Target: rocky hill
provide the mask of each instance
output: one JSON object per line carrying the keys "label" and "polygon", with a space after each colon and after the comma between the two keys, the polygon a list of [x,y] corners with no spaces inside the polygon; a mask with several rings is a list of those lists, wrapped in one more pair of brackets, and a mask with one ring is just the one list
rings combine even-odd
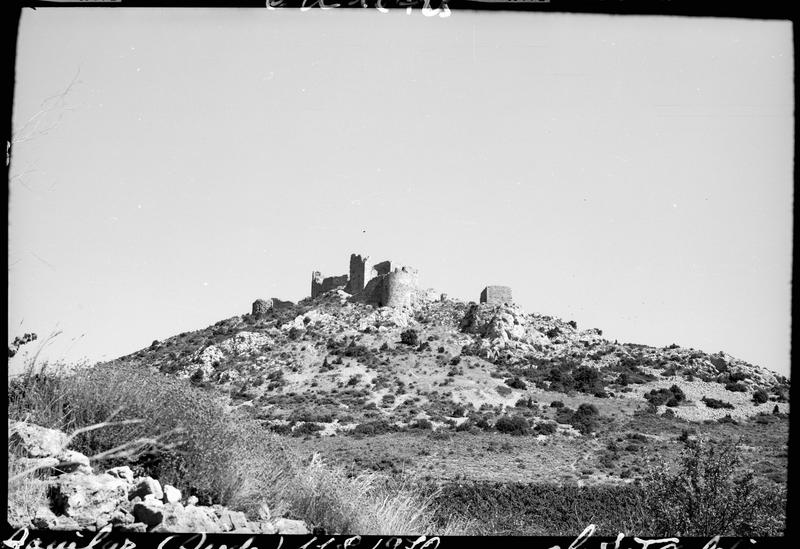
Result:
{"label": "rocky hill", "polygon": [[[544,413],[553,402],[592,404],[602,412],[611,409],[626,416],[644,410],[695,422],[730,418],[735,421],[766,413],[788,413],[789,379],[721,352],[710,353],[673,345],[662,348],[605,340],[599,328],[580,329],[574,322],[524,311],[516,305],[467,303],[428,291],[406,307],[380,307],[356,301],[342,289],[334,289],[300,302],[223,320],[202,330],[180,334],[118,360],[190,378],[193,383],[229,393],[233,405],[248,408],[269,427],[284,432],[298,428],[324,436],[365,427],[366,423],[382,421],[399,428],[430,420],[433,426],[480,421],[480,414],[498,417],[518,407],[520,401],[536,402]],[[556,428],[570,433],[566,422]]]}
{"label": "rocky hill", "polygon": [[[52,528],[84,526],[90,513],[71,501],[103,501],[102,520],[123,529],[281,532],[288,528],[322,528],[332,531],[446,531],[518,535],[562,535],[595,520],[609,536],[643,518],[639,506],[660,462],[673,469],[683,463],[688,449],[705,447],[735,453],[719,478],[751,480],[761,502],[750,510],[767,521],[758,526],[746,515],[729,531],[760,535],[781,530],[788,463],[789,379],[721,352],[710,353],[673,344],[662,348],[604,339],[602,330],[523,310],[512,302],[510,287],[488,286],[476,304],[417,287],[417,271],[380,262],[367,278],[365,257],[352,255],[350,275],[312,276],[312,296],[296,303],[275,299],[254,301],[251,312],[169,338],[112,362],[50,378],[32,374],[8,388],[17,422],[32,417],[42,427],[95,425],[123,406],[123,416],[141,424],[137,437],[167,436],[176,429],[183,433],[174,450],[154,449],[137,457],[108,464],[104,473],[44,465],[46,489],[18,519]],[[81,440],[81,447],[101,455],[131,437],[122,429]],[[262,501],[304,524],[258,514]],[[389,496],[405,514],[383,505]],[[9,456],[33,457],[10,447]],[[183,498],[159,482],[182,489]],[[20,422],[16,430],[38,429]]]}

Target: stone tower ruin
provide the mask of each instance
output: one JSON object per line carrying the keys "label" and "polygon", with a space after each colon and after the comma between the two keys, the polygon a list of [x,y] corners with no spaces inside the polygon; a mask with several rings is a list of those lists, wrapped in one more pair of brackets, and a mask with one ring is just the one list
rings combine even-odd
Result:
{"label": "stone tower ruin", "polygon": [[349,282],[344,290],[351,294],[355,294],[363,290],[366,282],[366,263],[369,259],[368,256],[363,256],[355,254],[351,254],[350,258],[349,275]]}
{"label": "stone tower ruin", "polygon": [[480,295],[480,303],[483,303],[497,305],[506,304],[510,305],[513,303],[511,291],[511,288],[507,286],[486,286]]}

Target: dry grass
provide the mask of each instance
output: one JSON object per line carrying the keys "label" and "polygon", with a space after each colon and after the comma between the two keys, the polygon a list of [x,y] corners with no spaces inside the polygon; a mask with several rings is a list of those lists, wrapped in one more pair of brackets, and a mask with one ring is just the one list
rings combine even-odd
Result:
{"label": "dry grass", "polygon": [[[307,461],[286,446],[283,438],[263,429],[257,422],[228,409],[219,397],[192,386],[186,381],[126,365],[105,365],[69,372],[29,372],[9,383],[9,417],[71,432],[70,443],[77,450],[111,466],[138,460],[139,471],[179,487],[186,495],[195,494],[207,503],[219,503],[247,513],[254,520],[266,506],[273,516],[292,516],[334,533],[389,534],[466,533],[471,526],[464,521],[443,528],[432,523],[431,496],[422,496],[411,483],[391,484],[377,474],[365,474],[349,479],[342,469],[323,463],[318,457]],[[31,517],[39,505],[46,504],[44,482],[28,471],[10,469],[10,475],[19,477],[9,491],[9,517],[18,520]]]}
{"label": "dry grass", "polygon": [[435,494],[421,495],[419,488],[419,479],[408,477],[398,481],[376,473],[363,473],[348,479],[342,469],[325,464],[318,454],[314,454],[309,463],[297,472],[295,488],[292,498],[292,507],[302,516],[318,524],[325,524],[332,533],[375,535],[425,535],[429,534],[446,535],[467,534],[475,529],[469,520],[461,520],[444,525],[434,523],[432,506]]}
{"label": "dry grass", "polygon": [[10,477],[20,476],[17,481],[8,483],[7,504],[7,520],[13,527],[20,527],[28,524],[29,520],[34,516],[37,509],[42,506],[49,507],[49,502],[47,496],[48,482],[35,474],[29,473],[19,476],[25,470],[26,466],[19,458],[13,448],[9,447],[8,458],[8,473]]}

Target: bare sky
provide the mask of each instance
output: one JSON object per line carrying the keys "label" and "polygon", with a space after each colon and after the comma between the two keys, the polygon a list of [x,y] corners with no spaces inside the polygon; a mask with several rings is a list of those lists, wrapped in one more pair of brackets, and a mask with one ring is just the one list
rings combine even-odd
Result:
{"label": "bare sky", "polygon": [[63,106],[41,116],[51,130],[15,146],[11,176],[9,265],[10,339],[24,332],[65,331],[50,348],[50,358],[108,359],[146,347],[151,342],[246,312],[259,296],[298,300],[309,294],[311,271],[346,274],[351,251],[418,267],[422,285],[473,301],[487,283],[510,285],[524,310],[576,320],[581,328],[600,327],[608,338],[660,346],[672,343],[732,355],[785,374],[789,373],[793,131],[792,34],[790,22],[727,19],[453,12],[449,18],[349,10],[137,10],[92,8],[26,10],[20,23],[14,115],[17,130],[79,74]]}

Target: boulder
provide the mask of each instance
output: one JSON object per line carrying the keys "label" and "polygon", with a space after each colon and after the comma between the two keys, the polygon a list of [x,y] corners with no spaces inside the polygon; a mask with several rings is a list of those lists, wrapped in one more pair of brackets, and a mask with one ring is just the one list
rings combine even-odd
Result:
{"label": "boulder", "polygon": [[97,475],[88,475],[77,473],[70,473],[60,477],[50,486],[49,493],[54,513],[74,519],[83,528],[94,527],[97,520],[105,515],[109,518],[119,505],[126,501],[128,486],[124,481],[107,474]]}
{"label": "boulder", "polygon": [[76,472],[81,474],[90,475],[93,473],[92,469],[90,465],[90,461],[88,457],[81,453],[73,450],[65,450],[57,456],[59,463],[55,468],[59,471],[65,473],[69,473]]}
{"label": "boulder", "polygon": [[181,501],[182,497],[180,490],[170,485],[163,485],[163,499],[164,503],[178,503]]}
{"label": "boulder", "polygon": [[56,457],[63,451],[68,441],[68,435],[60,431],[43,427],[25,422],[14,422],[9,425],[9,446],[16,445],[22,449],[23,457],[36,458]]}
{"label": "boulder", "polygon": [[271,522],[272,523],[278,534],[297,534],[302,535],[311,533],[305,522],[301,520],[296,520],[284,518],[279,518]]}
{"label": "boulder", "polygon": [[135,519],[132,514],[122,509],[117,508],[114,512],[112,512],[109,518],[109,522],[113,525],[120,525],[131,524],[135,522]]}
{"label": "boulder", "polygon": [[48,529],[55,531],[77,531],[83,529],[87,529],[91,530],[93,529],[91,525],[81,526],[75,519],[64,516],[58,516]]}
{"label": "boulder", "polygon": [[228,509],[224,509],[218,513],[220,527],[225,532],[240,530],[249,530],[248,521],[244,513],[230,510]]}
{"label": "boulder", "polygon": [[129,484],[132,484],[134,480],[134,476],[133,472],[130,467],[126,466],[120,466],[108,470],[106,473],[116,478],[124,480]]}
{"label": "boulder", "polygon": [[163,502],[151,498],[141,502],[136,503],[133,508],[133,516],[136,521],[143,523],[150,527],[156,526],[162,522],[164,517],[164,506]]}
{"label": "boulder", "polygon": [[129,491],[129,499],[133,499],[135,497],[140,497],[144,499],[148,494],[154,495],[156,499],[160,500],[163,499],[163,492],[160,484],[157,480],[150,477],[142,477],[136,482],[134,487]]}
{"label": "boulder", "polygon": [[142,533],[147,532],[147,525],[143,523],[133,523],[129,524],[122,525],[118,528],[121,532]]}
{"label": "boulder", "polygon": [[163,518],[160,524],[151,531],[156,532],[168,532],[172,533],[193,532],[218,533],[222,531],[218,523],[214,512],[211,508],[195,506],[192,505],[185,507],[178,503],[174,504],[165,504],[163,510]]}
{"label": "boulder", "polygon": [[261,522],[259,523],[255,523],[251,527],[254,531],[262,534],[266,534],[271,535],[279,533],[277,529],[271,522]]}
{"label": "boulder", "polygon": [[57,517],[47,506],[41,506],[37,508],[31,521],[34,528],[41,529],[52,529],[52,525],[55,524]]}

